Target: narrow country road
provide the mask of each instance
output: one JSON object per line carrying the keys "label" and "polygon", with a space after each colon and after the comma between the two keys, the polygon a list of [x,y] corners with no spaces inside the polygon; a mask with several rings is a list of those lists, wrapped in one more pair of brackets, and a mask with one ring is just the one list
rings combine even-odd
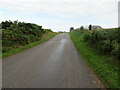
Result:
{"label": "narrow country road", "polygon": [[92,76],[87,66],[79,55],[73,43],[70,38],[69,34],[65,33],[62,33],[47,41],[39,45],[24,51],[6,58],[4,59],[3,60],[3,88],[94,88],[98,87],[96,82]]}

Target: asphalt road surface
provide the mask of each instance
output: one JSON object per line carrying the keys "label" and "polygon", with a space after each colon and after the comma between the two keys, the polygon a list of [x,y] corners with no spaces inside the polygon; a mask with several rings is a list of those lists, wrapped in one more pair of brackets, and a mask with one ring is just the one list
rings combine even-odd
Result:
{"label": "asphalt road surface", "polygon": [[3,88],[94,88],[98,87],[98,84],[96,80],[91,73],[91,72],[88,67],[78,53],[73,43],[70,38],[69,34],[65,33],[64,33],[56,36],[48,41],[45,42],[39,45],[24,51],[3,59],[3,79]]}

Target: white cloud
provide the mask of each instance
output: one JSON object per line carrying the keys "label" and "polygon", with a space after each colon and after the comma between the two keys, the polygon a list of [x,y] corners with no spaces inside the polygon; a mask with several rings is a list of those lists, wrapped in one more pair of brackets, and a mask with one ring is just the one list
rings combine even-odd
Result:
{"label": "white cloud", "polygon": [[[97,12],[95,11],[99,12],[99,10],[103,10],[103,12],[110,11],[112,7],[113,8],[115,7],[114,2],[116,5],[118,0],[102,0],[98,2],[98,0],[1,0],[0,3],[2,8],[6,8],[12,10],[20,11],[25,12],[34,12],[39,10],[40,11],[53,14],[61,14],[67,12],[68,12],[68,14],[73,12],[74,13],[84,15],[88,13],[90,13],[94,11]],[[90,10],[92,11],[89,11]]]}
{"label": "white cloud", "polygon": [[[58,16],[64,18],[73,18],[77,16],[80,17],[88,15],[92,16],[93,20],[96,20],[96,24],[97,22],[98,21],[104,21],[108,20],[113,21],[114,25],[118,23],[116,22],[118,18],[117,17],[118,13],[117,8],[118,8],[117,3],[119,0],[99,0],[101,1],[95,0],[0,0],[0,7],[3,8],[13,11],[24,13],[30,13],[39,12],[43,12],[49,14]],[[60,28],[60,24],[61,26],[63,22],[59,22],[59,24],[58,25],[55,21],[54,23]],[[108,26],[112,26],[109,24],[108,22]],[[70,23],[69,25],[71,25]]]}

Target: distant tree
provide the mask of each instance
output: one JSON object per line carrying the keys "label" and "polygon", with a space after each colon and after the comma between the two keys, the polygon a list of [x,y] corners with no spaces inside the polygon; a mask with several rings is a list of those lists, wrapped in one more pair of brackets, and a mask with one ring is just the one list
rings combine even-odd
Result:
{"label": "distant tree", "polygon": [[90,23],[89,28],[89,30],[92,30],[92,25]]}
{"label": "distant tree", "polygon": [[71,27],[70,30],[70,32],[74,30],[74,27]]}
{"label": "distant tree", "polygon": [[18,20],[17,20],[13,22],[15,23],[14,24],[18,25],[16,24],[18,24]]}
{"label": "distant tree", "polygon": [[2,29],[5,29],[9,27],[13,24],[11,21],[4,21],[6,22],[2,21],[1,25],[2,23]]}
{"label": "distant tree", "polygon": [[63,33],[63,31],[58,31],[59,33]]}
{"label": "distant tree", "polygon": [[79,28],[82,30],[85,28],[82,26]]}

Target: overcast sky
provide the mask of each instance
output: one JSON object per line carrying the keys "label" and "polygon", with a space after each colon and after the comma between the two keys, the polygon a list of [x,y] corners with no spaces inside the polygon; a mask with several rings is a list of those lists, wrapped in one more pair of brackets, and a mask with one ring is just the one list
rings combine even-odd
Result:
{"label": "overcast sky", "polygon": [[118,25],[118,1],[120,0],[0,0],[0,21],[10,20],[14,21],[15,20],[34,23],[43,26],[43,28],[49,28],[53,30],[54,31],[69,31],[69,28],[72,27],[77,28],[81,26],[81,25],[86,26],[90,24],[95,25],[99,25],[103,27],[104,28],[108,28],[117,27]]}

